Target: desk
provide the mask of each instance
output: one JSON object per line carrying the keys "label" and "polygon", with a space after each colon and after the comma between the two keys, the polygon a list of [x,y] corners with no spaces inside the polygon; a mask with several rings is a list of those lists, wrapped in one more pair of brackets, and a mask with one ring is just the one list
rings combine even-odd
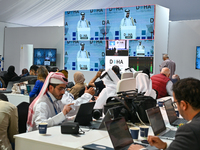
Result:
{"label": "desk", "polygon": [[[45,136],[40,135],[38,130],[27,133],[19,134],[14,136],[15,140],[15,150],[38,150],[42,149],[55,150],[78,149],[82,149],[82,146],[85,145],[94,143],[95,144],[104,145],[109,147],[113,147],[107,131],[101,130],[90,130],[87,132],[88,129],[84,129],[82,130],[86,131],[84,135],[80,135],[79,137],[71,135],[72,134],[61,134],[61,127],[59,126],[55,126],[47,129],[47,135]],[[153,135],[153,132],[150,126],[149,131],[149,135]],[[172,140],[162,140],[170,144]],[[165,112],[164,108],[161,108],[161,111],[163,114],[167,112]],[[139,140],[143,139],[139,135]],[[167,118],[165,121],[167,125]]]}
{"label": "desk", "polygon": [[[40,150],[44,149],[53,150],[57,150],[76,149],[81,147],[84,145],[91,143],[93,143],[98,140],[99,140],[109,136],[108,135],[107,131],[95,130],[91,130],[87,132],[86,131],[84,135],[80,135],[79,137],[74,136],[70,134],[61,134],[61,127],[59,126],[55,126],[47,129],[47,135],[45,136],[40,135],[38,130],[27,133],[19,134],[14,136],[15,140],[15,150]],[[89,130],[87,129],[82,129],[85,130]]]}
{"label": "desk", "polygon": [[[90,143],[88,144],[92,144],[93,143],[93,144],[102,145],[113,148],[113,146],[109,136],[105,137],[94,142]],[[166,142],[169,146],[172,141],[172,140],[163,139],[161,140],[165,142]],[[148,135],[154,135],[151,127],[150,126]],[[134,141],[136,142],[140,142],[138,141],[142,140],[144,139],[140,137],[140,132],[139,134],[139,139],[138,137],[139,140]],[[81,147],[79,147],[79,149],[84,149]]]}
{"label": "desk", "polygon": [[8,98],[9,102],[16,106],[22,102],[28,102],[29,104],[29,95],[17,94],[8,93],[4,93]]}

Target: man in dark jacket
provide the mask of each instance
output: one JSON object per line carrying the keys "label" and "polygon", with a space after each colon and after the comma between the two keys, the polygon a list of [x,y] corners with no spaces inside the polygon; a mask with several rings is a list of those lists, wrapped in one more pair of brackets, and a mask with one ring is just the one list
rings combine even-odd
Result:
{"label": "man in dark jacket", "polygon": [[[200,99],[199,101],[200,93],[200,80],[199,80],[192,78],[186,78],[179,81],[173,85],[173,94],[174,102],[177,104],[178,110],[181,115],[184,119],[188,120],[188,123],[179,127],[176,133],[175,138],[170,145],[167,145],[167,143],[163,142],[159,137],[155,136],[148,136],[148,141],[151,146],[155,146],[159,149],[176,150],[191,150],[189,149],[195,150],[199,150],[200,146],[200,130],[199,126],[200,122]],[[140,149],[143,147],[137,145],[137,149],[135,146],[136,145],[132,145],[129,148],[130,150],[133,149],[135,150]]]}

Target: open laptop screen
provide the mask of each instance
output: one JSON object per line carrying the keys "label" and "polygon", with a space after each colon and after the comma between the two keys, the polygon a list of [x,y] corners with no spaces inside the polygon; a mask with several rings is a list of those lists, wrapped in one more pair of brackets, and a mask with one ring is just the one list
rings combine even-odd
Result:
{"label": "open laptop screen", "polygon": [[95,102],[87,102],[89,103],[84,103],[80,105],[77,115],[76,114],[75,122],[76,122],[80,123],[78,124],[81,125],[85,126],[90,125],[90,121],[92,121],[92,113]]}
{"label": "open laptop screen", "polygon": [[162,115],[160,111],[160,108],[158,107],[152,107],[154,108],[147,109],[146,112],[148,117],[153,131],[155,135],[157,135],[163,131],[166,130],[166,127],[163,120]]}
{"label": "open laptop screen", "polygon": [[164,103],[165,107],[168,117],[170,124],[174,122],[177,118],[177,117],[173,104],[172,106],[172,101],[170,98],[168,101],[167,99]]}
{"label": "open laptop screen", "polygon": [[129,131],[129,129],[124,118],[117,118],[117,119],[105,122],[106,127],[108,132],[114,148],[115,150],[119,150],[133,143],[133,140]]}

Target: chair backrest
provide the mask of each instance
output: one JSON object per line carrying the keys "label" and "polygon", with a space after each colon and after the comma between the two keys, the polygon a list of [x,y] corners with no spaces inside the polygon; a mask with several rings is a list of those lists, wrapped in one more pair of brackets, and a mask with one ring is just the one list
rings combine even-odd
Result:
{"label": "chair backrest", "polygon": [[142,73],[142,71],[137,71],[133,74],[133,78],[137,78],[135,77],[140,73]]}
{"label": "chair backrest", "polygon": [[9,81],[7,87],[7,91],[12,91],[12,88],[15,83],[19,83],[19,81]]}
{"label": "chair backrest", "polygon": [[136,88],[136,79],[134,78],[126,78],[128,79],[123,79],[118,82],[117,85],[117,92],[126,91],[135,90]]}
{"label": "chair backrest", "polygon": [[18,125],[19,133],[25,133],[26,131],[26,124],[28,115],[29,103],[25,102],[20,103],[17,107],[18,109]]}
{"label": "chair backrest", "polygon": [[133,78],[133,73],[131,72],[125,72],[123,73],[122,74],[121,79],[129,78]]}

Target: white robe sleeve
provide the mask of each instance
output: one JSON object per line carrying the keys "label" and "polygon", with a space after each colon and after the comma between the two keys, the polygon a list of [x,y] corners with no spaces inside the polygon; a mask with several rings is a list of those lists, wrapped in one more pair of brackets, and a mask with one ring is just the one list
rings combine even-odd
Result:
{"label": "white robe sleeve", "polygon": [[67,114],[68,117],[76,115],[80,105],[84,103],[90,102],[88,101],[91,100],[92,96],[91,94],[87,93],[85,93],[80,97],[75,100],[74,99],[72,94],[68,92],[65,92],[65,93],[62,98],[61,101],[63,104],[67,104],[74,103],[74,105],[69,106],[73,109]]}
{"label": "white robe sleeve", "polygon": [[61,122],[62,124],[62,120],[63,122],[66,118],[63,113],[64,112],[61,112],[58,114],[52,117],[48,118],[48,111],[46,111],[50,108],[48,108],[49,106],[44,102],[39,102],[41,103],[37,104],[35,112],[35,120],[36,128],[38,128],[39,123],[43,122],[47,122],[48,123],[48,127],[49,127],[60,124]]}
{"label": "white robe sleeve", "polygon": [[107,90],[108,89],[104,88],[99,95],[98,99],[97,99],[95,104],[94,109],[103,109],[103,108],[106,103],[108,97]]}

